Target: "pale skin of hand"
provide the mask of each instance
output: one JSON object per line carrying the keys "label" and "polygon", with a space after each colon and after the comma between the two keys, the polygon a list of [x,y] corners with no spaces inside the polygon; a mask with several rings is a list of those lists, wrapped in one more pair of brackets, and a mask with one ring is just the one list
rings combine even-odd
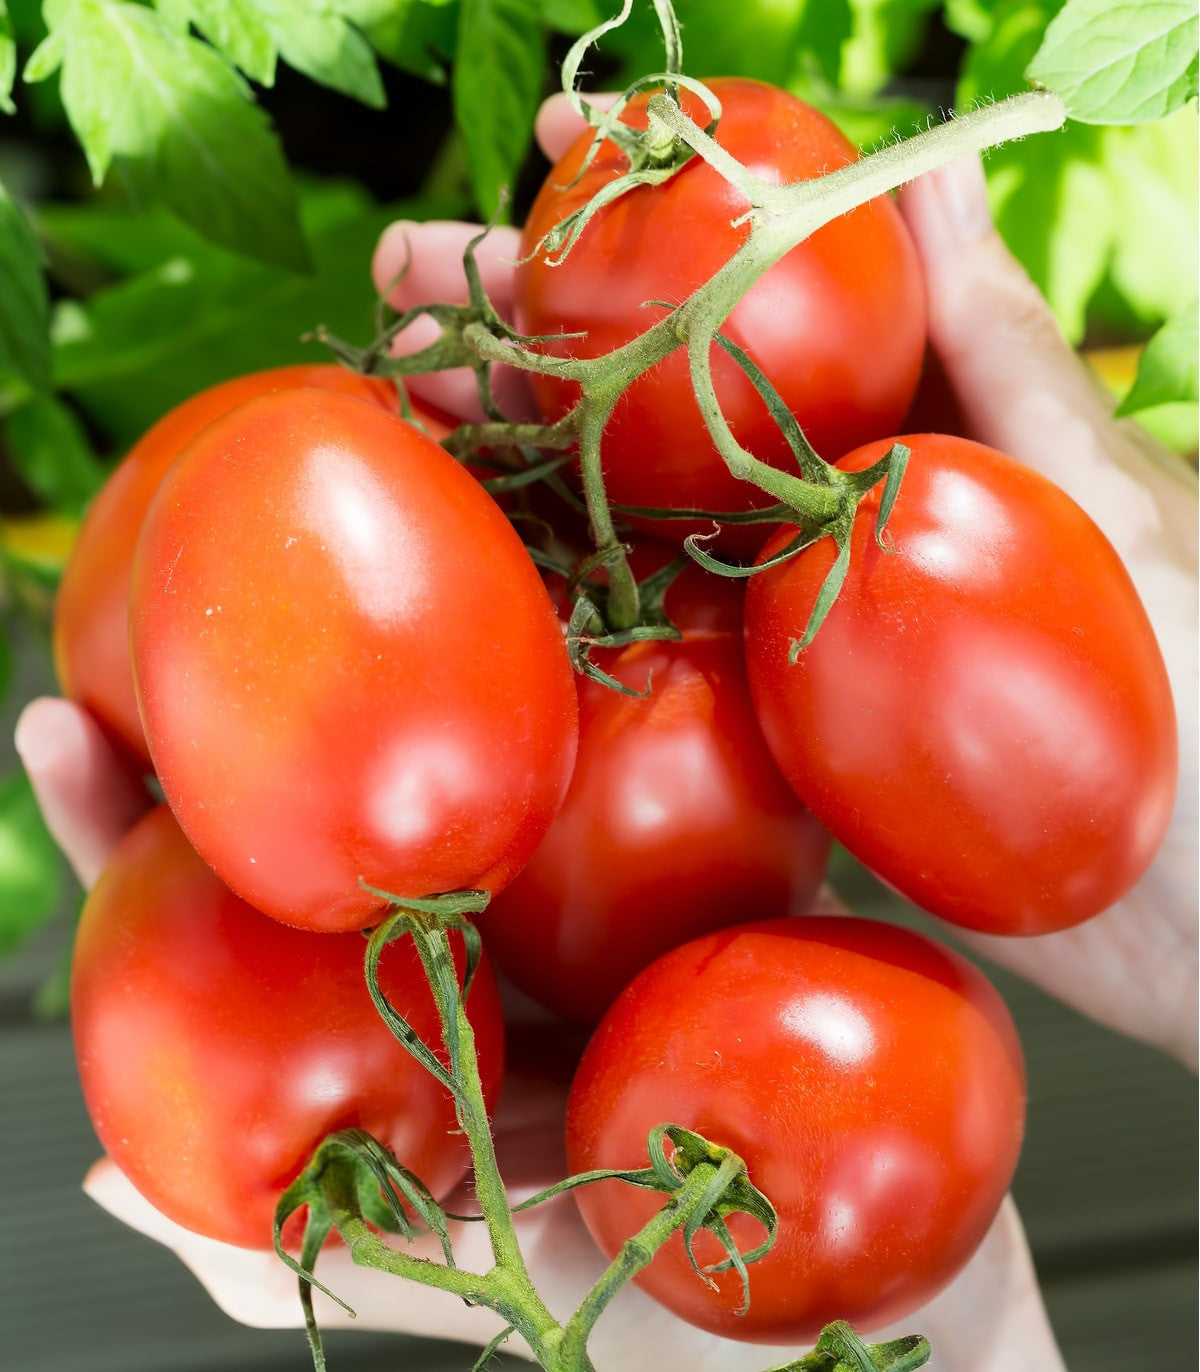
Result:
{"label": "pale skin of hand", "polygon": [[[1151,872],[1118,906],[1077,929],[1032,940],[969,939],[982,953],[1025,974],[1075,1007],[1194,1064],[1196,753],[1195,481],[1134,426],[1112,421],[1111,407],[1059,335],[1041,298],[992,232],[977,162],[944,169],[905,189],[900,200],[930,280],[931,339],[973,436],[1009,452],[1050,476],[1087,508],[1124,556],[1162,641],[1179,707],[1183,772],[1172,830]],[[882,1337],[918,1330],[931,1337],[943,1372],[1051,1372],[1064,1367],[1047,1321],[1017,1211],[1008,1199],[977,1255],[937,1299]],[[18,725],[17,742],[49,824],[86,886],[95,878],[113,845],[149,803],[84,714],[63,700],[31,703]],[[112,1163],[104,1159],[90,1171],[85,1187],[112,1214],[173,1249],[232,1317],[254,1325],[291,1326],[300,1322],[294,1279],[271,1254],[231,1248],[183,1231],[143,1201]],[[598,1369],[657,1370],[663,1363],[718,1372],[751,1372],[798,1352],[736,1343],[690,1329],[631,1287],[620,1295],[598,1325],[590,1345]],[[468,1311],[454,1298],[352,1266],[344,1249],[322,1256],[320,1276],[357,1310],[357,1325],[483,1343],[500,1329],[490,1311]],[[376,283],[400,309],[421,300],[462,300],[461,254],[473,225],[395,225],[380,240],[373,266]],[[495,1123],[502,1168],[517,1200],[561,1176],[561,1094],[547,1083],[517,1079],[507,1085]],[[553,1312],[564,1318],[603,1266],[567,1197],[517,1220],[531,1271]],[[509,315],[517,232],[501,228],[490,235],[479,255],[486,288],[501,314]],[[466,419],[479,417],[473,380],[448,372],[414,381],[413,392]],[[575,114],[558,99],[542,109],[537,136],[554,159],[578,130]],[[489,1258],[481,1226],[463,1226],[455,1239],[461,1265],[485,1269]],[[500,400],[514,419],[531,413],[522,378],[510,372],[499,381]],[[350,1322],[340,1308],[318,1297],[322,1325],[336,1327]],[[417,328],[405,337],[409,349],[429,341]],[[407,259],[411,267],[401,284],[393,284]]]}

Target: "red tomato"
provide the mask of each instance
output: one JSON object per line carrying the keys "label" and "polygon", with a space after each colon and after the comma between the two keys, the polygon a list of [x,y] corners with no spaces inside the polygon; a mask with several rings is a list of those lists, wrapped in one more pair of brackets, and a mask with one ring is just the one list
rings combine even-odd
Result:
{"label": "red tomato", "polygon": [[496,504],[450,456],[412,426],[354,398],[313,389],[277,393],[248,402],[207,427],[171,467],[146,518],[132,574],[131,629],[139,702],[155,770],[186,835],[226,884],[256,907],[299,927],[333,931],[365,926],[382,906],[359,882],[411,897],[468,887],[499,888],[521,868],[545,833],[566,791],[576,743],[577,696],[558,620],[535,566]]}
{"label": "red tomato", "polygon": [[580,677],[580,748],[563,809],[527,866],[478,919],[491,953],[513,982],[563,1017],[592,1025],[635,974],[661,953],[706,931],[744,920],[807,910],[825,871],[829,837],[800,804],[775,767],[756,724],[745,675],[741,641],[742,588],[691,567],[670,588],[665,609],[684,632],[683,642],[651,641],[595,656],[597,664],[635,691],[651,686],[648,697],[634,699]]}
{"label": "red tomato", "polygon": [[[57,672],[64,694],[88,709],[122,751],[145,771],[150,761],[137,709],[129,657],[128,630],[129,581],[135,544],[145,513],[165,471],[183,446],[211,421],[246,400],[276,390],[310,386],[347,392],[397,414],[398,404],[395,386],[333,365],[298,365],[259,372],[224,382],[195,395],[168,413],[139,440],[111,475],[90,506],[59,587],[55,608],[54,649]],[[443,438],[451,426],[438,415],[420,410],[418,416],[434,438]]]}
{"label": "red tomato", "polygon": [[[896,551],[881,552],[872,534],[880,489],[871,492],[856,523],[847,582],[827,621],[793,666],[786,660],[835,554],[829,539],[750,581],[746,603],[747,662],[759,719],[778,765],[818,818],[860,860],[917,904],[956,924],[992,933],[1032,934],[1071,926],[1110,906],[1143,874],[1164,835],[1176,791],[1177,745],[1171,691],[1152,627],[1117,553],[1083,511],[1057,487],[1007,456],[964,439],[921,434],[901,439],[913,452],[888,528]],[[862,470],[888,450],[890,439],[850,454],[841,465]],[[762,550],[767,557],[788,535],[783,531]]]}
{"label": "red tomato", "polygon": [[[450,1096],[393,1037],[373,1007],[362,972],[365,942],[358,934],[321,935],[290,929],[249,907],[228,891],[190,848],[167,809],[159,806],[126,836],[87,901],[79,930],[72,971],[72,1021],[83,1093],[101,1144],[144,1196],[168,1217],[194,1231],[244,1247],[271,1247],[275,1203],[327,1132],[353,1127],[368,1130],[442,1197],[470,1166]],[[430,1046],[442,1043],[436,1009],[410,939],[384,950],[379,981],[389,999]],[[503,1068],[503,1022],[494,976],[485,960],[467,997],[486,1098],[496,1101]]]}
{"label": "red tomato", "polygon": [[[651,1296],[688,1321],[725,1336],[770,1343],[808,1342],[835,1317],[869,1330],[909,1315],[953,1277],[981,1241],[1005,1193],[1019,1155],[1024,1113],[1024,1073],[1018,1038],[1003,1002],[981,973],[956,954],[905,929],[856,919],[812,917],[759,923],[713,933],[677,949],[646,969],[616,1002],[591,1039],[573,1083],[566,1120],[569,1171],[646,1166],[647,1133],[663,1121],[680,1124],[741,1155],[753,1183],[771,1199],[780,1217],[775,1247],[749,1268],[750,1310],[741,1317],[742,1285],[734,1272],[714,1274],[715,1291],[692,1272],[677,1233],[636,1280]],[[609,1257],[662,1205],[663,1196],[608,1180],[574,1192],[588,1229]],[[762,1241],[760,1225],[740,1214],[728,1223],[743,1252]],[[725,1256],[707,1232],[693,1245],[702,1267]]]}
{"label": "red tomato", "polygon": [[[751,355],[774,383],[818,452],[831,458],[899,426],[917,385],[925,340],[925,297],[916,253],[894,205],[884,196],[821,229],[774,265],[736,306],[722,330]],[[517,268],[515,301],[518,326],[530,335],[586,330],[559,350],[590,357],[609,351],[641,333],[663,314],[647,300],[682,302],[730,258],[747,235],[745,198],[698,156],[663,187],[640,187],[596,213],[562,265],[551,267],[539,256]],[[624,392],[603,435],[602,456],[610,500],[666,508],[744,509],[771,503],[758,489],[733,477],[708,436],[693,396],[685,353],[679,349]],[[744,78],[708,81],[723,107],[715,140],[757,175],[776,185],[800,181],[854,160],[856,151],[827,118],[783,90]],[[590,131],[578,139],[548,175],[524,229],[521,255],[530,255],[543,235],[625,169],[625,158],[608,142],[580,178],[574,181],[592,136]],[[795,461],[758,395],[733,360],[714,346],[711,360],[718,396],[738,440],[764,460],[790,469]],[[534,392],[547,419],[563,414],[578,398],[575,383],[534,376]],[[633,102],[622,120],[645,127],[645,99]],[[700,101],[685,93],[685,109],[702,120]],[[673,536],[679,524],[659,526]]]}

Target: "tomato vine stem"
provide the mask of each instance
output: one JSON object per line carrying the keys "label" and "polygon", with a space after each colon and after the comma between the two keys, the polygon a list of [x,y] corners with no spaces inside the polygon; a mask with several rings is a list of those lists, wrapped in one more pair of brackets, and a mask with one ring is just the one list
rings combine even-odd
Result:
{"label": "tomato vine stem", "polygon": [[[512,337],[475,326],[470,340],[480,359],[578,383],[583,397],[559,425],[580,435],[580,461],[588,507],[598,547],[603,551],[618,548],[603,487],[601,433],[623,390],[680,346],[687,348],[693,387],[706,427],[732,475],[754,485],[791,510],[798,525],[817,533],[834,527],[859,496],[843,487],[809,481],[766,463],[738,443],[722,411],[711,374],[711,350],[719,329],[751,286],[783,256],[818,229],[851,210],[939,166],[1019,137],[1060,128],[1066,117],[1062,99],[1051,92],[1033,91],[980,107],[821,176],[779,187],[762,179],[737,162],[666,93],[654,94],[646,107],[653,128],[668,131],[746,195],[748,235],[737,251],[694,293],[629,342],[599,357],[551,356]],[[609,562],[611,628],[624,629],[636,621],[636,603],[621,555]]]}

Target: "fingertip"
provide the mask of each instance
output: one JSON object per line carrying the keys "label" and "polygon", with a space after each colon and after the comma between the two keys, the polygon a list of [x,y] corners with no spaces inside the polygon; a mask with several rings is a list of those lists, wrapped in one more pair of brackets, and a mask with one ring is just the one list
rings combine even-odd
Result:
{"label": "fingertip", "polygon": [[928,265],[949,250],[960,249],[978,241],[994,231],[982,162],[977,155],[970,155],[936,168],[903,187],[899,195],[900,207],[920,256]]}
{"label": "fingertip", "polygon": [[[542,104],[535,119],[535,138],[544,155],[552,162],[557,162],[583,130],[588,127],[587,121],[577,112],[570,98],[563,91],[547,98]],[[615,92],[602,92],[585,95],[586,103],[601,111],[609,110],[619,97]]]}
{"label": "fingertip", "polygon": [[14,732],[15,747],[27,773],[32,778],[46,776],[72,764],[87,753],[93,742],[93,732],[97,732],[81,707],[63,698],[47,696],[34,699],[25,706],[17,721]]}

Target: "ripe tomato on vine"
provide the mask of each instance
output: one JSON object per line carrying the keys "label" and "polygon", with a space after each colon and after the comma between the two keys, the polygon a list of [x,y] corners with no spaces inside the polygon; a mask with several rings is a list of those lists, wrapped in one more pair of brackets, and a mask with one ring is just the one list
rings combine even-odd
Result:
{"label": "ripe tomato on vine", "polygon": [[[818,452],[830,458],[898,428],[916,389],[925,345],[925,291],[912,242],[895,207],[885,196],[838,219],[790,250],[747,291],[722,327],[771,379]],[[545,347],[566,355],[594,357],[625,344],[690,295],[724,265],[747,238],[746,199],[708,163],[696,156],[663,185],[637,187],[595,213],[568,254],[555,266],[535,250],[545,234],[628,168],[625,155],[608,140],[585,167],[592,135],[582,133],[549,173],[525,224],[515,284],[516,323],[527,335],[582,334]],[[738,511],[767,503],[753,486],[732,476],[709,437],[692,391],[686,355],[677,350],[633,382],[621,396],[603,434],[602,457],[608,496],[617,504]],[[722,104],[715,140],[757,176],[784,186],[854,161],[854,148],[824,115],[783,90],[746,79],[717,79],[705,83]],[[747,377],[715,347],[712,362],[720,404],[738,440],[765,461],[788,468],[793,460],[779,430]],[[578,399],[575,383],[547,375],[533,376],[534,393],[546,418],[557,418]],[[622,114],[622,123],[645,128],[647,98],[635,98]],[[700,100],[683,91],[683,109],[703,123]],[[677,523],[657,526],[667,537],[676,537]]]}
{"label": "ripe tomato on vine", "polygon": [[386,903],[361,883],[409,898],[468,888],[496,889],[514,876],[539,843],[561,803],[574,762],[578,700],[557,616],[533,562],[494,500],[443,449],[406,422],[353,397],[311,389],[279,392],[248,402],[207,427],[165,477],[143,526],[131,584],[131,640],[139,704],[156,773],[188,838],[226,884],[256,907],[297,926],[332,931],[370,925]]}
{"label": "ripe tomato on vine", "polygon": [[[1171,689],[1153,628],[1121,560],[1099,529],[1062,490],[1015,460],[967,439],[921,434],[900,439],[912,452],[881,549],[872,533],[880,493],[867,495],[854,527],[847,580],[813,642],[792,653],[837,552],[828,538],[750,579],[746,608],[746,654],[755,705],[773,755],[793,787],[840,842],[904,896],[953,923],[990,933],[1037,934],[1077,924],[1112,905],[1141,876],[1160,846],[1174,803],[1179,754]],[[890,446],[887,440],[855,451],[838,464],[847,471],[867,469]],[[782,529],[763,548],[764,561],[787,542],[794,530]]]}
{"label": "ripe tomato on vine", "polygon": [[[164,1214],[197,1233],[244,1247],[271,1248],[275,1205],[323,1138],[332,1131],[356,1127],[373,1133],[440,1197],[452,1188],[471,1164],[448,1093],[395,1039],[376,1011],[363,979],[363,939],[356,933],[320,934],[289,928],[236,898],[192,850],[167,808],[160,805],[127,834],[86,903],[75,948],[71,990],[73,1031],[84,1097],[101,1143],[142,1194]],[[384,992],[423,1038],[438,1043],[438,1014],[420,962],[409,942],[385,948],[378,977]],[[503,1070],[505,1029],[495,980],[487,961],[477,970],[468,998],[485,1098],[495,1103]]]}
{"label": "ripe tomato on vine", "polygon": [[[54,660],[63,694],[85,706],[134,765],[149,771],[151,764],[137,707],[128,645],[129,589],[134,551],[146,511],[168,468],[188,442],[212,421],[249,399],[279,390],[313,387],[347,393],[397,415],[400,406],[395,386],[383,380],[362,376],[336,364],[277,367],[227,380],[187,398],[151,427],[117,466],[89,506],[55,597]],[[414,416],[435,440],[445,436],[454,425],[431,408],[418,404]]]}

